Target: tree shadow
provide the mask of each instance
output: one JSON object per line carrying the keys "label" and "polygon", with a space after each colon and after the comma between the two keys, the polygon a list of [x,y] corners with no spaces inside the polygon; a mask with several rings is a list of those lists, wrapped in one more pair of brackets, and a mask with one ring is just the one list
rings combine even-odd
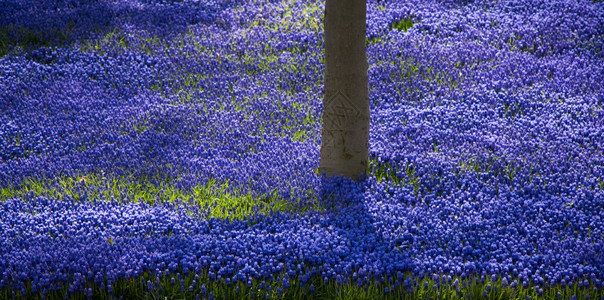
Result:
{"label": "tree shadow", "polygon": [[324,261],[323,269],[330,268],[336,271],[335,273],[341,275],[342,281],[346,281],[353,277],[353,284],[364,285],[378,283],[387,287],[395,281],[401,281],[406,273],[413,270],[414,266],[411,258],[405,249],[413,242],[413,237],[402,232],[391,231],[384,226],[379,226],[382,222],[372,200],[366,197],[372,197],[367,190],[371,184],[367,178],[358,182],[342,177],[335,177],[329,178],[321,177],[320,196],[326,209],[321,218],[319,224],[330,232],[338,240],[333,242],[330,253],[324,253],[328,257]]}
{"label": "tree shadow", "polygon": [[156,3],[152,1],[134,2],[127,1],[91,0],[29,0],[19,1],[13,0],[0,3],[0,57],[19,49],[28,51],[41,47],[52,47],[69,46],[104,36],[117,28],[144,31],[151,35],[164,38],[184,33],[190,25],[201,24],[223,26],[229,26],[221,17],[221,12],[228,7],[235,5],[238,1],[210,2],[169,2],[165,4]]}

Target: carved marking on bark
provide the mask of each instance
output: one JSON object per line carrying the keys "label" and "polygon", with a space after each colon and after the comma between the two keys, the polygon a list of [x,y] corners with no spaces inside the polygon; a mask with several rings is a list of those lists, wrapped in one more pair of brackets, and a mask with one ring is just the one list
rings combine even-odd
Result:
{"label": "carved marking on bark", "polygon": [[324,119],[331,123],[326,127],[330,130],[328,131],[334,130],[345,131],[349,120],[360,116],[360,111],[350,100],[345,94],[338,90],[333,96],[329,98],[325,101],[324,110],[324,115],[329,115],[330,117]]}
{"label": "carved marking on bark", "polygon": [[[324,138],[323,147],[328,158],[334,158],[339,155],[342,155],[347,158],[351,156],[348,151],[350,145],[345,145],[347,139],[345,136],[350,132],[351,128],[348,128],[354,119],[360,117],[361,113],[360,111],[342,91],[338,91],[331,97],[326,99],[324,107],[324,121],[325,121],[323,129],[325,133]],[[344,153],[339,153],[334,149],[344,149]],[[351,143],[350,139],[347,143]]]}
{"label": "carved marking on bark", "polygon": [[334,149],[336,149],[338,144],[343,144],[343,140],[337,141],[338,137],[335,133],[334,135],[334,130],[328,130],[324,129],[325,131],[323,137],[324,135],[324,141],[322,145],[322,149],[325,153],[327,158],[334,158],[336,153],[335,153]]}

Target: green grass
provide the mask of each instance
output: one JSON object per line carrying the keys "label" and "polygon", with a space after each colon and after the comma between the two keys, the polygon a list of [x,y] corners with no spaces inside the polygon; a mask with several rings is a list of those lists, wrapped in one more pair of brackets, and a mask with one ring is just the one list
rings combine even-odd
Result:
{"label": "green grass", "polygon": [[60,45],[68,42],[71,38],[75,23],[70,21],[64,28],[51,27],[45,28],[31,28],[11,23],[0,25],[0,57],[4,56],[14,51],[16,47],[18,47],[25,51],[29,51],[41,47]]}
{"label": "green grass", "polygon": [[412,27],[413,27],[414,23],[411,17],[407,17],[407,18],[402,19],[397,22],[394,22],[390,27],[391,30],[396,29],[400,31],[406,32],[407,31]]}
{"label": "green grass", "polygon": [[[224,278],[219,281],[213,279],[210,283],[207,270],[200,273],[197,281],[193,272],[183,276],[180,269],[177,275],[172,273],[159,277],[160,292],[156,285],[157,275],[146,271],[142,276],[132,279],[122,279],[112,284],[113,296],[129,299],[195,299],[196,295],[203,299],[207,299],[210,291],[216,299],[559,299],[556,294],[560,293],[562,299],[569,299],[573,294],[579,299],[585,299],[586,295],[591,299],[599,299],[604,296],[604,292],[599,290],[579,288],[577,284],[563,287],[559,285],[544,287],[541,297],[533,282],[526,288],[519,285],[515,288],[508,286],[503,289],[501,278],[493,282],[488,279],[483,281],[470,278],[463,280],[459,277],[452,277],[450,283],[435,281],[426,277],[420,279],[416,277],[413,286],[413,293],[403,285],[404,280],[411,277],[409,273],[405,274],[398,284],[396,276],[378,279],[370,279],[368,283],[363,284],[351,283],[353,278],[347,278],[348,284],[339,283],[335,280],[324,281],[317,277],[302,285],[298,277],[290,278],[290,288],[283,290],[282,284],[285,273],[275,274],[271,280],[252,280],[250,285],[243,281],[227,284]],[[103,299],[111,297],[108,291],[88,282],[86,288],[92,288],[93,298]],[[47,299],[63,299],[68,290],[66,287],[47,293]],[[12,291],[7,289],[0,293],[0,298],[12,298]],[[69,295],[71,299],[87,299],[82,291],[73,295]],[[39,299],[41,294],[32,296],[28,286],[28,299]],[[148,292],[147,282],[153,283],[155,290]],[[459,280],[458,291],[452,284],[456,279]],[[490,289],[485,298],[483,294],[489,284]],[[178,278],[183,278],[184,293]],[[201,293],[203,284],[206,288],[205,297]],[[16,292],[16,299],[26,298]],[[314,292],[311,292],[311,283],[314,287]],[[172,285],[172,278],[176,280]]]}
{"label": "green grass", "polygon": [[400,170],[397,166],[386,163],[381,164],[376,160],[374,159],[369,161],[369,169],[371,174],[376,177],[377,180],[380,184],[382,181],[387,182],[391,182],[397,185],[408,186],[412,188],[416,197],[419,195],[419,191],[420,187],[419,182],[419,177],[415,175],[415,167],[412,165],[406,165],[403,169],[401,166]]}
{"label": "green grass", "polygon": [[[214,280],[210,283],[207,269],[197,274],[199,278],[194,284],[195,274],[192,272],[183,277],[184,293],[181,289],[179,279],[173,286],[170,279],[179,277],[173,272],[160,278],[161,294],[157,289],[150,294],[147,289],[147,281],[151,281],[155,286],[156,275],[148,272],[134,279],[121,279],[113,283],[113,295],[127,299],[195,299],[195,295],[200,295],[202,283],[218,299],[265,299],[267,294],[269,299],[484,299],[483,292],[488,284],[493,287],[485,299],[556,299],[559,291],[563,299],[569,299],[573,294],[579,299],[585,299],[585,295],[589,295],[589,299],[599,299],[604,296],[603,290],[580,289],[577,284],[570,287],[553,286],[543,287],[543,295],[539,297],[536,285],[532,281],[526,289],[519,285],[515,290],[510,287],[503,289],[501,279],[492,283],[488,277],[484,282],[476,282],[474,278],[463,280],[455,276],[450,281],[459,280],[459,293],[449,284],[440,284],[434,289],[436,282],[427,277],[417,280],[413,294],[408,294],[409,289],[404,289],[401,280],[399,285],[395,287],[396,277],[389,277],[376,284],[382,278],[371,278],[363,284],[352,283],[352,278],[344,278],[347,284],[337,283],[334,279],[324,283],[322,278],[316,277],[306,284],[301,284],[298,276],[290,279],[290,288],[279,294],[285,272],[279,272],[265,282],[271,288],[263,287],[263,280],[253,280],[250,288],[246,282],[227,285],[224,279],[219,282]],[[297,207],[275,195],[255,198],[249,193],[242,193],[230,187],[228,182],[218,183],[214,181],[188,189],[179,188],[175,178],[157,176],[153,177],[113,176],[101,173],[49,179],[27,179],[21,185],[13,187],[4,187],[0,189],[0,200],[38,195],[69,201],[86,201],[110,199],[144,202],[150,205],[157,203],[181,201],[202,208],[211,207],[210,217],[225,219],[243,219],[252,214],[253,207],[260,207],[260,214],[268,214],[271,209],[278,211],[295,211],[302,212],[313,208],[309,207],[303,208]],[[394,167],[372,161],[369,170],[381,180],[396,181],[400,184],[417,185],[413,166],[408,166],[403,170],[397,171]],[[109,298],[108,290],[88,281],[86,288],[91,288],[95,299]],[[68,289],[62,286],[59,290],[49,292],[45,299],[63,299]],[[23,297],[15,290],[16,299],[41,299],[41,293],[33,296],[28,286],[28,297]],[[11,299],[13,291],[7,288],[0,293],[0,299]],[[75,295],[69,295],[71,299],[87,299],[83,292]],[[311,293],[310,284],[314,284],[315,292]],[[323,210],[318,204],[314,209]],[[411,274],[404,274],[407,279]],[[427,281],[427,289],[423,286]],[[390,292],[385,292],[387,286]]]}
{"label": "green grass", "polygon": [[[251,192],[243,192],[239,189],[229,186],[229,182],[219,183],[212,180],[189,189],[179,188],[174,178],[157,176],[152,178],[128,176],[112,176],[101,173],[72,176],[67,176],[51,179],[27,178],[18,186],[7,186],[0,188],[0,201],[15,198],[25,199],[31,196],[43,196],[59,200],[82,201],[106,201],[114,199],[121,202],[132,201],[136,203],[143,202],[150,206],[156,203],[183,203],[204,211],[210,210],[208,218],[235,219],[243,220],[252,214],[254,210],[261,214],[267,214],[271,211],[276,212],[290,212],[303,213],[312,208],[298,206],[292,202],[281,198],[275,193],[256,198],[253,197]],[[323,209],[315,204],[314,209]]]}
{"label": "green grass", "polygon": [[[489,283],[493,288],[487,295],[488,299],[556,299],[559,291],[563,299],[569,299],[573,294],[579,299],[585,299],[585,295],[589,295],[589,299],[599,299],[604,296],[604,292],[591,289],[580,289],[577,284],[570,287],[553,286],[543,287],[543,295],[539,298],[536,286],[533,282],[526,289],[519,285],[514,291],[510,286],[503,290],[501,278],[494,282],[487,278],[482,282],[476,282],[474,278],[463,280],[459,277],[453,277],[450,281],[459,280],[459,293],[451,285],[441,284],[434,290],[435,282],[427,277],[417,280],[413,295],[403,288],[402,279],[399,285],[395,287],[396,277],[385,278],[385,282],[375,283],[381,278],[372,278],[360,285],[352,282],[352,277],[344,279],[348,284],[338,283],[334,280],[324,282],[322,278],[316,277],[306,284],[301,284],[298,276],[290,280],[290,288],[279,294],[285,272],[276,273],[271,280],[264,282],[272,288],[263,287],[263,280],[253,280],[249,289],[247,282],[227,285],[224,279],[219,282],[214,280],[210,283],[207,269],[198,274],[198,279],[194,284],[195,275],[192,271],[188,275],[164,274],[160,279],[161,293],[156,289],[152,294],[147,291],[147,281],[151,281],[155,286],[156,275],[148,272],[134,279],[121,279],[113,283],[113,295],[127,299],[194,299],[196,295],[200,295],[202,283],[217,299],[265,299],[266,295],[270,299],[483,299],[483,292]],[[223,219],[243,219],[252,214],[253,207],[260,207],[260,214],[268,214],[271,209],[278,211],[296,211],[301,212],[314,208],[308,207],[304,208],[296,207],[275,195],[255,198],[249,193],[242,193],[230,187],[228,182],[220,183],[213,181],[188,189],[178,188],[177,179],[158,176],[154,177],[114,176],[99,173],[74,176],[67,176],[51,179],[26,179],[21,185],[13,187],[4,187],[0,189],[0,200],[38,195],[55,198],[60,200],[83,201],[110,199],[144,202],[150,205],[160,202],[172,202],[181,201],[202,208],[211,207],[210,216]],[[414,185],[414,169],[411,165],[399,172],[389,165],[371,161],[370,170],[381,180],[396,181],[400,184]],[[95,298],[109,298],[107,290],[88,282],[86,287],[91,288]],[[63,287],[58,290],[50,292],[45,299],[63,299],[68,289]],[[17,299],[41,299],[41,293],[32,297],[28,286],[28,297],[23,297],[15,290]],[[0,293],[0,299],[11,299],[13,291],[7,288]],[[179,279],[173,286],[170,279],[182,276],[185,292],[181,291]],[[87,299],[83,292],[75,295],[70,295],[70,299]],[[315,292],[311,293],[310,284],[314,284]],[[389,287],[389,292],[385,293],[385,287]],[[318,206],[313,209],[324,210]],[[406,273],[405,279],[411,275]],[[423,286],[427,281],[427,289]]]}

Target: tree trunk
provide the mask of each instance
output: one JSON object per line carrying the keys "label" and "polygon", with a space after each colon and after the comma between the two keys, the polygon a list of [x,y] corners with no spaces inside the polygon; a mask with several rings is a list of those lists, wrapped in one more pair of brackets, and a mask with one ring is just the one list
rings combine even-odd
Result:
{"label": "tree trunk", "polygon": [[320,169],[329,177],[333,175],[341,175],[356,180],[366,173],[368,162],[369,116],[368,80],[366,50],[366,0],[326,0],[324,20],[325,40],[325,60],[322,141],[320,156]]}

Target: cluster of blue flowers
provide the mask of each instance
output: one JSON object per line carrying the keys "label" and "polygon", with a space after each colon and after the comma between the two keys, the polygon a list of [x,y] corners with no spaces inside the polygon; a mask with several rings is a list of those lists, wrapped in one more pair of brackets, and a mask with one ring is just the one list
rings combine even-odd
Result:
{"label": "cluster of blue flowers", "polygon": [[[279,280],[286,291],[294,277],[304,286],[313,278],[362,285],[382,283],[405,272],[451,281],[451,276],[503,278],[504,285],[566,285],[578,282],[585,288],[601,289],[604,276],[604,87],[604,4],[580,0],[549,1],[368,1],[367,27],[371,116],[370,139],[370,174],[359,184],[340,179],[328,180],[317,174],[321,128],[323,61],[322,1],[87,1],[14,0],[0,2],[0,34],[6,33],[7,54],[0,58],[0,188],[19,188],[24,180],[96,173],[118,176],[173,178],[171,183],[183,190],[214,181],[261,198],[272,195],[305,205],[318,201],[335,209],[324,212],[258,214],[241,221],[210,219],[187,203],[149,205],[111,199],[58,200],[34,195],[0,202],[0,290],[9,287],[19,293],[48,293],[68,286],[70,293],[90,293],[87,281],[110,293],[116,280],[138,278],[147,271],[157,278],[144,283],[152,292],[159,287],[159,279],[186,276],[191,272],[229,283]],[[417,282],[400,281],[405,287],[419,288]],[[403,21],[410,25],[401,30],[396,24]]]}

